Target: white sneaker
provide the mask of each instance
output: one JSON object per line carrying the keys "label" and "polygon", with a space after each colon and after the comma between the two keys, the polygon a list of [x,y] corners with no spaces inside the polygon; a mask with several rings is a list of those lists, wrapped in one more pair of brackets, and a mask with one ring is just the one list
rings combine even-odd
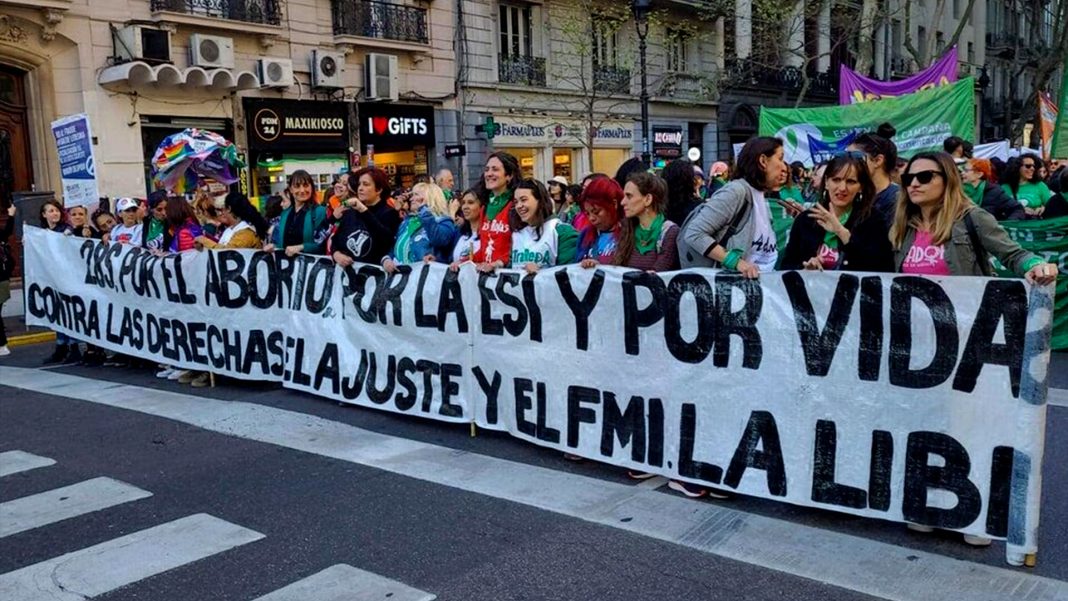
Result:
{"label": "white sneaker", "polygon": [[168,367],[156,373],[156,377],[162,379],[167,379],[176,371],[172,368]]}
{"label": "white sneaker", "polygon": [[975,535],[964,534],[963,538],[964,542],[969,545],[977,547],[984,547],[992,545],[992,539]]}
{"label": "white sneaker", "polygon": [[190,373],[188,370],[172,369],[172,373],[167,377],[168,380],[172,380],[174,381],[178,380],[184,375]]}
{"label": "white sneaker", "polygon": [[2,345],[4,346],[0,346],[0,357],[7,356],[11,354],[11,352],[7,345]]}
{"label": "white sneaker", "polygon": [[922,533],[930,533],[934,532],[934,527],[928,526],[912,523],[908,523],[907,526],[908,530],[915,532]]}

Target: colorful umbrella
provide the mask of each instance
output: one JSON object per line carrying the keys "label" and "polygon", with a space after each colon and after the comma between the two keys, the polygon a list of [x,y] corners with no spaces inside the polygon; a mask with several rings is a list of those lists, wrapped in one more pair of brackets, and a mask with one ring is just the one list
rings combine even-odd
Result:
{"label": "colorful umbrella", "polygon": [[202,179],[209,178],[228,185],[238,181],[237,169],[245,166],[237,155],[237,149],[232,143],[216,133],[195,128],[189,128],[165,138],[156,150],[152,160],[152,179],[155,187],[165,189],[176,194],[183,194],[196,188]]}

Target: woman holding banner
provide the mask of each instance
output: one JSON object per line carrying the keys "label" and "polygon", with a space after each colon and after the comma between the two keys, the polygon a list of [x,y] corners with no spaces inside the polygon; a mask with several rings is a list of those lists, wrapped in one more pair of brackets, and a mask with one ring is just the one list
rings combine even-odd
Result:
{"label": "woman holding banner", "polygon": [[389,203],[389,176],[381,169],[366,166],[349,177],[349,186],[354,195],[345,201],[345,205],[353,209],[344,211],[337,229],[330,238],[328,247],[335,262],[342,267],[347,267],[354,262],[379,263],[393,247],[401,221],[401,216]]}
{"label": "woman holding banner", "polygon": [[619,204],[625,194],[615,180],[607,177],[601,177],[592,180],[580,197],[582,208],[586,212],[588,224],[579,234],[579,238],[577,255],[583,268],[590,268],[605,264],[612,264],[615,257],[621,234],[620,223]]}
{"label": "woman holding banner", "polygon": [[917,154],[908,163],[901,178],[907,192],[899,199],[889,237],[894,247],[897,272],[937,276],[957,275],[976,276],[992,275],[988,255],[992,255],[1013,272],[1036,284],[1045,285],[1055,282],[1058,270],[1056,266],[1023,249],[1012,240],[989,213],[970,202],[964,194],[960,177],[951,156],[943,152]]}
{"label": "woman holding banner", "polygon": [[528,273],[535,273],[542,268],[569,264],[575,262],[578,234],[575,229],[555,216],[551,199],[545,186],[536,180],[527,179],[520,182],[514,190],[514,205],[508,216],[511,235],[511,266],[517,268],[521,266]]}
{"label": "woman holding banner", "polygon": [[800,215],[793,223],[781,265],[781,269],[834,270],[893,272],[893,253],[888,236],[888,226],[879,212],[874,210],[875,185],[869,173],[865,159],[847,154],[836,156],[827,165],[824,177],[824,193],[818,203]]}
{"label": "woman holding banner", "polygon": [[309,253],[320,253],[328,231],[325,226],[326,216],[326,209],[314,201],[314,183],[310,174],[304,170],[298,170],[289,176],[286,192],[292,204],[283,210],[279,218],[279,222],[273,233],[273,240],[263,248],[268,251],[283,249],[287,256],[293,256],[302,252]]}
{"label": "woman holding banner", "polygon": [[664,216],[667,206],[667,187],[665,182],[657,176],[643,171],[631,175],[623,191],[622,209],[624,216],[622,220],[618,246],[614,258],[613,264],[642,270],[659,272],[677,270],[679,265],[677,240],[679,227]]}
{"label": "woman holding banner", "polygon": [[231,192],[226,195],[222,203],[216,206],[219,221],[225,228],[217,242],[206,235],[201,235],[195,238],[196,249],[259,249],[262,245],[262,240],[266,239],[269,226],[265,218],[256,209],[244,195],[238,192]]}
{"label": "woman holding banner", "polygon": [[475,249],[472,259],[480,271],[492,271],[500,267],[508,266],[511,258],[512,242],[512,233],[510,225],[510,216],[513,206],[513,192],[521,176],[521,170],[517,159],[507,152],[499,151],[490,155],[485,164],[478,194],[484,209],[478,235],[480,242],[479,248]]}
{"label": "woman holding banner", "polygon": [[760,273],[774,270],[778,259],[777,239],[772,225],[770,210],[764,193],[777,190],[785,180],[787,167],[784,161],[783,141],[772,137],[755,137],[746,142],[739,154],[733,180],[690,213],[682,226],[677,245],[682,268],[723,266],[738,271],[746,278],[755,279]]}
{"label": "woman holding banner", "polygon": [[421,262],[448,262],[458,235],[458,230],[449,213],[449,205],[445,198],[444,192],[438,185],[431,183],[419,183],[413,187],[410,199],[410,211],[399,226],[393,250],[382,259],[383,268],[390,273],[396,271],[397,266],[403,264],[417,264]]}
{"label": "woman holding banner", "polygon": [[[874,133],[869,132],[860,135],[847,147],[847,151],[862,152],[866,156],[867,166],[875,186],[876,196],[874,204],[875,208],[883,217],[887,224],[893,223],[895,210],[901,189],[893,180],[894,173],[897,167],[898,154],[896,145],[887,137]],[[881,126],[883,133],[891,133]]]}
{"label": "woman holding banner", "polygon": [[461,263],[470,261],[473,255],[480,245],[478,234],[481,227],[484,207],[476,190],[472,188],[463,192],[460,197],[460,213],[463,220],[459,228],[459,236],[452,251],[452,262],[449,269],[456,271]]}

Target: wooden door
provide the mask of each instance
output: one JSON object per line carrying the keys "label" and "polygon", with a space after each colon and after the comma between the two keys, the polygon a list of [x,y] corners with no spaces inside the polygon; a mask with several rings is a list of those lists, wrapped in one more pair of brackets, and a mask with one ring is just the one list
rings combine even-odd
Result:
{"label": "wooden door", "polygon": [[[0,220],[7,220],[7,208],[12,201],[12,196],[14,192],[31,190],[33,181],[24,82],[24,73],[0,65]],[[14,241],[13,246],[16,257],[20,256],[21,247],[18,241]],[[17,267],[14,277],[21,276]]]}

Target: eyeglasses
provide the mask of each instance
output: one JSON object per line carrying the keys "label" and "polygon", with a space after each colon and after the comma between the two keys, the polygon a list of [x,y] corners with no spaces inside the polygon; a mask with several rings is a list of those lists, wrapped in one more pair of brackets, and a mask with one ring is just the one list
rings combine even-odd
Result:
{"label": "eyeglasses", "polygon": [[1029,164],[1021,164],[1021,168],[1028,169],[1033,169],[1037,166],[1033,163]]}
{"label": "eyeglasses", "polygon": [[908,188],[915,179],[921,185],[926,185],[930,183],[936,175],[943,178],[946,176],[942,171],[936,170],[926,170],[913,173],[906,173],[901,176],[903,186]]}

